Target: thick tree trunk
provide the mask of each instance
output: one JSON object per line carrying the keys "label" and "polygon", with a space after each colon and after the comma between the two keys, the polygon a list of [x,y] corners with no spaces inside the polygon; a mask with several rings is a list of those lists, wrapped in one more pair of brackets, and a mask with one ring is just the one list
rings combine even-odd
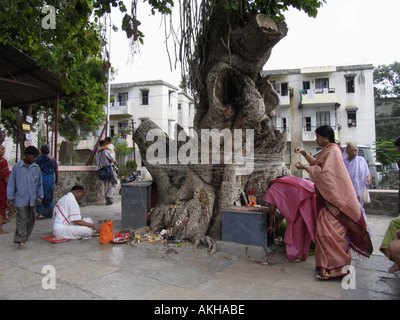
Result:
{"label": "thick tree trunk", "polygon": [[[242,194],[250,189],[255,190],[257,200],[261,203],[270,182],[278,176],[288,174],[282,158],[286,147],[286,139],[284,134],[275,130],[268,122],[274,116],[280,100],[268,80],[260,77],[260,72],[267,61],[273,47],[287,32],[286,24],[281,21],[276,23],[267,16],[259,14],[246,20],[233,18],[224,10],[215,10],[204,36],[207,41],[199,41],[196,49],[199,57],[199,61],[192,61],[191,75],[192,83],[199,93],[200,102],[196,114],[194,128],[198,136],[197,147],[198,152],[189,164],[181,164],[183,158],[191,151],[189,142],[181,141],[165,138],[167,153],[175,148],[179,151],[190,150],[181,154],[176,164],[150,164],[147,155],[161,155],[154,152],[154,141],[148,141],[147,133],[161,130],[150,120],[144,121],[135,132],[134,139],[138,145],[143,159],[157,186],[158,192],[157,204],[150,217],[151,227],[154,232],[167,228],[170,235],[176,238],[199,239],[205,240],[221,238],[221,210],[243,199]],[[225,133],[229,139],[218,143],[219,154],[212,153],[212,140],[205,140],[204,133],[210,133],[210,129],[220,133]],[[240,155],[244,156],[245,162],[233,152],[234,144],[240,142]],[[162,133],[159,131],[157,143],[161,145]],[[218,154],[220,161],[216,163],[211,162]],[[183,129],[178,127],[178,133]],[[208,157],[209,163],[204,162]]]}

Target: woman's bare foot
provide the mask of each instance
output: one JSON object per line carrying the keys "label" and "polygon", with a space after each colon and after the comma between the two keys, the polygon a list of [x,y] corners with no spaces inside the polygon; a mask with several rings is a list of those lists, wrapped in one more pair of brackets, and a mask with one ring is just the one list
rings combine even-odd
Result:
{"label": "woman's bare foot", "polygon": [[0,234],[7,234],[8,232],[1,229],[0,230]]}
{"label": "woman's bare foot", "polygon": [[18,248],[18,249],[22,249],[24,247],[24,243],[23,242],[19,243]]}

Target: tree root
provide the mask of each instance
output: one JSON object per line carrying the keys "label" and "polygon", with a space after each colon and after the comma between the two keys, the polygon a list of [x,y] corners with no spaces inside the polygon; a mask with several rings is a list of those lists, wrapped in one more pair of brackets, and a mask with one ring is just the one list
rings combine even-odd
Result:
{"label": "tree root", "polygon": [[203,244],[207,246],[208,248],[208,253],[212,255],[216,253],[217,251],[217,247],[216,243],[211,237],[204,235],[199,234],[194,237],[194,248],[197,249],[200,244]]}

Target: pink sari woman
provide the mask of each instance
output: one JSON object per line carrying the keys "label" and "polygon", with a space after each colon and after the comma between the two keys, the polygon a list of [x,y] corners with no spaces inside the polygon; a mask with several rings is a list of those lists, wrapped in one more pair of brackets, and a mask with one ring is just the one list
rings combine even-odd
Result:
{"label": "pink sari woman", "polygon": [[343,276],[348,273],[342,271],[343,267],[351,264],[351,258],[350,247],[359,254],[369,257],[373,249],[369,233],[352,182],[342,159],[341,149],[334,142],[334,130],[327,125],[316,129],[317,137],[316,141],[319,146],[324,147],[316,160],[300,148],[296,148],[296,153],[302,153],[310,164],[310,168],[298,163],[296,167],[300,169],[307,169],[315,185],[319,199],[320,209],[317,222],[315,259],[316,259],[316,266],[319,271],[318,278],[325,279]]}
{"label": "pink sari woman", "polygon": [[6,212],[7,206],[6,202],[7,200],[7,184],[10,174],[10,173],[7,160],[3,157],[5,152],[5,147],[2,145],[0,145],[0,234],[3,234],[8,233],[2,229],[3,224],[6,222],[7,218]]}
{"label": "pink sari woman", "polygon": [[[311,240],[315,242],[317,214],[316,192],[313,183],[307,180],[301,178],[290,176],[285,176],[274,180],[265,197],[264,201],[270,204],[272,208],[277,207],[282,215],[287,221],[287,227],[284,240],[286,247],[287,260],[296,261],[306,260],[308,256]],[[273,227],[271,222],[271,229],[276,227],[279,223],[278,221]]]}

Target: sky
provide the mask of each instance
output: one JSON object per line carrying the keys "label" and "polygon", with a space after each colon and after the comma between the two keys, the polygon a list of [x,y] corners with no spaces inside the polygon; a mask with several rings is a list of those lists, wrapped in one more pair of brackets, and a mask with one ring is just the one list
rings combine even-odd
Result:
{"label": "sky", "polygon": [[[288,35],[279,42],[273,50],[270,58],[263,70],[287,69],[318,66],[369,64],[377,65],[384,64],[389,64],[400,60],[400,42],[397,37],[400,30],[400,20],[398,15],[400,11],[400,0],[328,0],[319,11],[317,18],[311,18],[306,14],[292,8],[285,14],[287,24],[289,29]],[[165,37],[160,15],[154,16],[150,15],[150,7],[146,4],[141,4],[138,9],[139,19],[142,23],[142,31],[145,35],[145,42],[140,47],[140,51],[133,56],[124,32],[120,31],[111,33],[111,63],[118,71],[112,82],[117,83],[162,79],[176,86],[180,84],[180,67],[171,70],[165,44]],[[117,12],[113,12],[112,17],[113,23],[119,27],[122,16]]]}

